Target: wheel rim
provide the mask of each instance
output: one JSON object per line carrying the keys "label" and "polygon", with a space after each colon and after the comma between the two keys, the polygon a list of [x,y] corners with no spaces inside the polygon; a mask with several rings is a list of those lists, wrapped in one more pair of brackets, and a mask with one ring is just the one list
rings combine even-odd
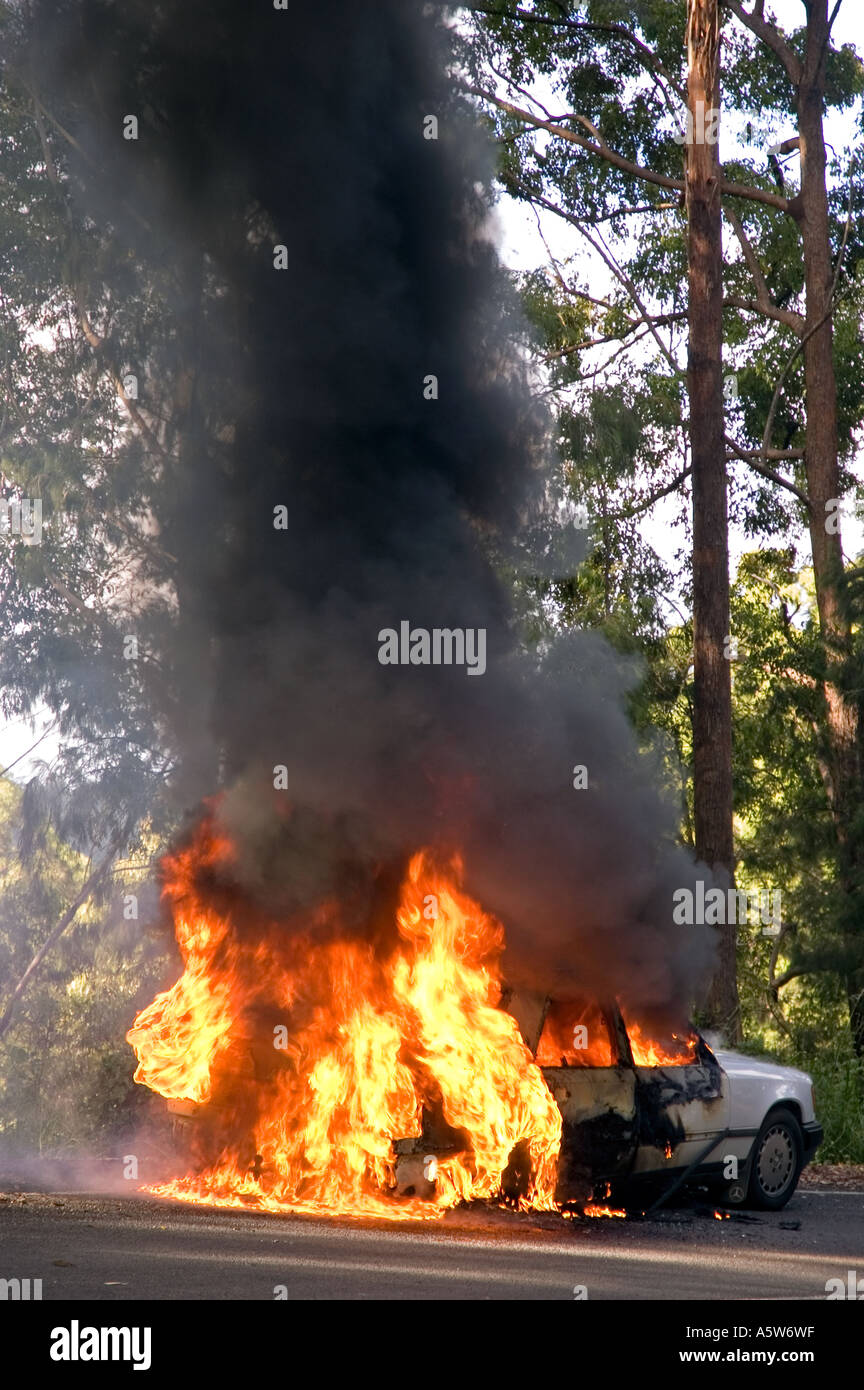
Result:
{"label": "wheel rim", "polygon": [[769,1196],[776,1196],[782,1193],[789,1184],[794,1172],[796,1157],[794,1140],[788,1129],[781,1123],[770,1128],[763,1138],[758,1158],[757,1169],[760,1185],[764,1193]]}

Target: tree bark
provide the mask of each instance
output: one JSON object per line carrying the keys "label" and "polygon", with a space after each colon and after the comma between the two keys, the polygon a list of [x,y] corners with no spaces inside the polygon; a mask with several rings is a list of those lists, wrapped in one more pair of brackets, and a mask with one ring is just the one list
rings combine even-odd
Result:
{"label": "tree bark", "polygon": [[[693,491],[694,708],[693,725],[694,828],[696,854],[725,885],[733,876],[731,676],[729,654],[729,590],[727,489],[722,356],[723,322],[721,177],[717,142],[708,143],[707,112],[719,108],[719,0],[689,0],[687,29],[689,130],[686,151],[686,199],[688,223],[689,332],[688,373]],[[734,922],[718,927],[718,961],[707,1004],[708,1022],[733,1042],[739,1038],[740,1022],[736,972],[737,929]]]}

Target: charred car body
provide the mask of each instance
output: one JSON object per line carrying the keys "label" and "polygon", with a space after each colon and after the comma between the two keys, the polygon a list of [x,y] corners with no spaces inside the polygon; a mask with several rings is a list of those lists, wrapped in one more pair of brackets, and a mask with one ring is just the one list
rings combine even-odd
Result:
{"label": "charred car body", "polygon": [[[644,1041],[637,1026],[627,1024],[617,1004],[596,1005],[586,1000],[553,1001],[541,995],[506,992],[501,1003],[513,1016],[560,1109],[563,1122],[556,1200],[563,1208],[605,1198],[646,1204],[689,1182],[712,1186],[726,1204],[780,1210],[793,1195],[801,1170],[821,1143],[824,1131],[815,1118],[811,1080],[804,1072],[721,1049],[715,1052],[694,1028],[681,1038],[671,1037],[665,1048]],[[401,1193],[431,1194],[434,1155],[449,1153],[456,1138],[438,1118],[429,1117],[421,1138],[398,1142],[397,1182]],[[516,1148],[501,1183],[505,1195],[517,1199],[530,1182],[530,1162],[521,1145]]]}
{"label": "charred car body", "polygon": [[[505,989],[498,1006],[511,1014],[562,1115],[555,1202],[563,1210],[576,1212],[599,1201],[643,1210],[666,1199],[686,1184],[708,1185],[725,1205],[781,1209],[794,1193],[801,1170],[822,1142],[823,1132],[815,1117],[811,1079],[801,1071],[724,1050],[714,1050],[692,1026],[661,1039],[625,1017],[617,1003],[598,1004],[586,999],[551,1000],[548,996]],[[271,1073],[275,1055],[267,1027],[250,1028],[240,1070],[229,1069],[226,1093],[202,1105],[183,1100],[168,1100],[179,1145],[202,1166],[211,1166],[245,1134],[243,1166],[256,1181],[267,1161],[255,1148],[256,1086]],[[435,1199],[438,1165],[455,1155],[471,1155],[470,1137],[447,1122],[440,1101],[423,1105],[421,1133],[393,1142],[394,1197]],[[515,1146],[501,1179],[501,1196],[515,1205],[531,1192],[532,1166],[527,1140]]]}

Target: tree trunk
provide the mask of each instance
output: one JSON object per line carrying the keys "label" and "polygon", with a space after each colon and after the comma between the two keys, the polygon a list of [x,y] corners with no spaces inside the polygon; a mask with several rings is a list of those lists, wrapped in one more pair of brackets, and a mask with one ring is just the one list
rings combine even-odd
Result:
{"label": "tree trunk", "polygon": [[[729,634],[729,587],[727,497],[722,362],[722,217],[719,186],[719,149],[705,137],[712,132],[706,113],[719,107],[719,0],[689,0],[687,29],[689,130],[686,151],[686,198],[688,218],[689,331],[688,376],[693,492],[694,706],[693,728],[694,824],[696,854],[726,884],[733,875],[731,679],[727,641]],[[718,927],[718,963],[708,999],[708,1021],[734,1043],[738,1039],[740,1027],[736,971],[736,924]]]}
{"label": "tree trunk", "polygon": [[[839,600],[839,582],[843,571],[842,540],[836,501],[840,494],[836,384],[833,355],[832,288],[833,279],[823,123],[825,58],[829,38],[828,0],[814,0],[809,4],[805,56],[797,96],[801,178],[800,216],[806,291],[806,336],[804,357],[807,420],[805,458],[808,494],[811,502],[809,529],[821,635],[828,663],[841,659],[849,650],[851,630]],[[857,887],[858,838],[849,834],[859,805],[858,721],[856,709],[844,699],[829,675],[823,686],[831,780],[830,803],[841,856],[841,875],[850,897]],[[864,967],[850,974],[847,985],[853,1041],[858,1055],[864,1056]]]}

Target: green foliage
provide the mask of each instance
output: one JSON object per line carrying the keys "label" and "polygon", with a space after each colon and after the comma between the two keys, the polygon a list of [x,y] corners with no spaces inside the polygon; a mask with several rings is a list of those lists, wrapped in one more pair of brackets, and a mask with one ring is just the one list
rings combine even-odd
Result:
{"label": "green foliage", "polygon": [[[48,954],[18,1003],[11,1028],[0,1042],[0,1151],[7,1156],[111,1147],[132,1130],[147,1094],[131,1081],[136,1060],[124,1037],[135,1013],[162,985],[169,962],[162,945],[143,935],[138,922],[123,918],[123,894],[142,891],[146,872],[121,864],[102,905],[82,908],[77,919]],[[0,1000],[3,1004],[77,891],[85,871],[84,859],[50,835],[38,853],[23,863],[19,853],[22,792],[7,781],[0,781]]]}
{"label": "green foliage", "polygon": [[814,1093],[819,1116],[825,1130],[825,1141],[818,1154],[819,1162],[864,1163],[864,1063],[854,1055],[835,1054],[815,1057],[808,1064],[814,1083]]}
{"label": "green foliage", "polygon": [[769,1057],[806,1071],[813,1079],[815,1110],[826,1134],[815,1161],[822,1163],[864,1163],[864,1063],[853,1054],[848,1030],[835,1026],[837,1000],[834,1010],[814,999],[812,991],[802,991],[796,1011],[805,1015],[799,1027],[789,1031],[766,1025],[759,1029],[751,1023],[741,1050],[751,1055]]}

